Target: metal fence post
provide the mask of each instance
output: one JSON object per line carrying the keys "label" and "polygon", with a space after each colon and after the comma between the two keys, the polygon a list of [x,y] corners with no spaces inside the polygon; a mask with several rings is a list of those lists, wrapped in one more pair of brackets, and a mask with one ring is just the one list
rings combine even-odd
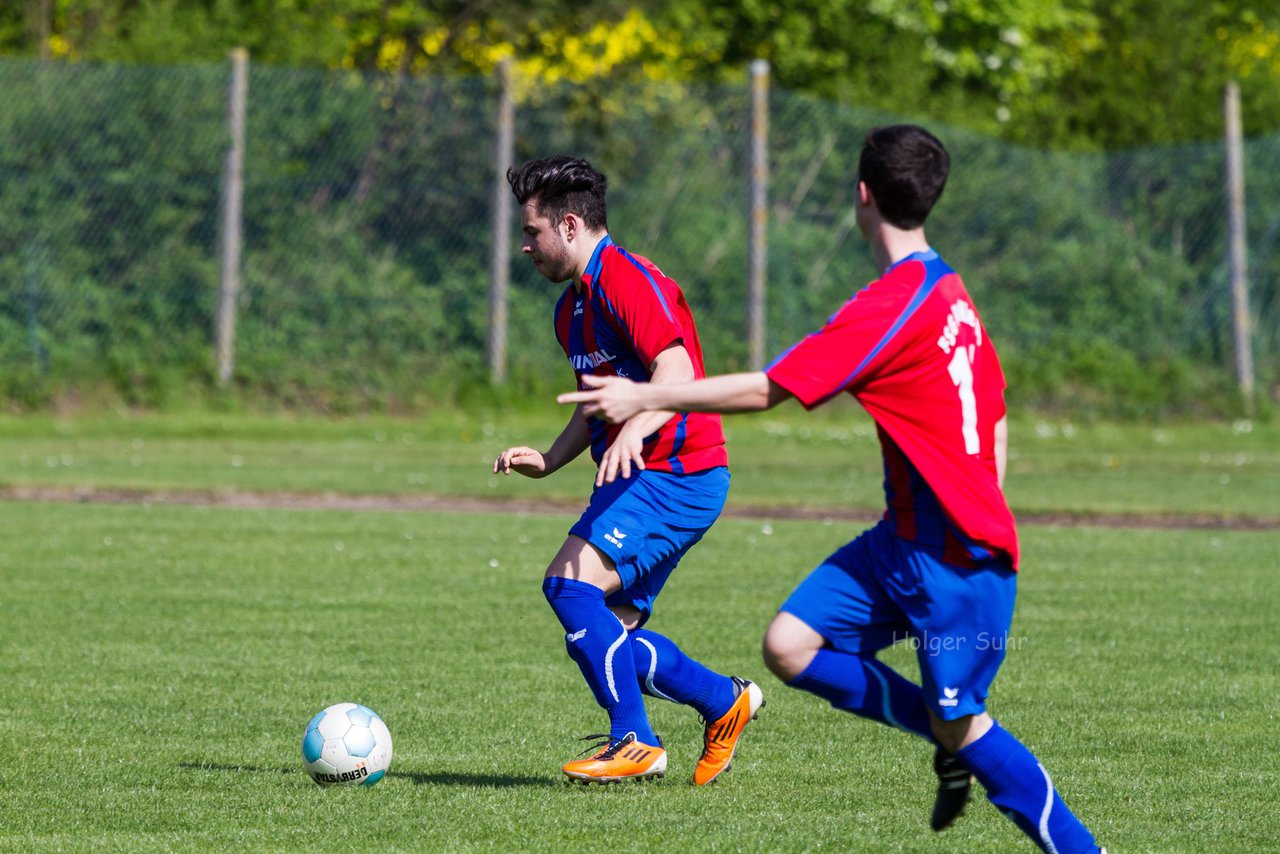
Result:
{"label": "metal fence post", "polygon": [[763,368],[765,356],[765,327],[767,247],[768,134],[768,105],[769,63],[762,58],[751,62],[751,158],[748,275],[748,301],[747,320],[750,364],[753,369]]}
{"label": "metal fence post", "polygon": [[507,377],[508,289],[510,268],[509,251],[509,225],[513,199],[505,175],[514,157],[514,109],[512,95],[512,63],[510,57],[504,57],[497,66],[499,90],[492,207],[488,345],[490,379],[495,385],[504,383]]}
{"label": "metal fence post", "polygon": [[1227,84],[1224,97],[1226,141],[1229,247],[1229,264],[1233,310],[1233,331],[1236,375],[1247,412],[1252,413],[1255,380],[1251,339],[1251,326],[1247,274],[1247,245],[1244,194],[1244,169],[1239,86],[1234,81]]}
{"label": "metal fence post", "polygon": [[222,198],[219,236],[221,272],[216,323],[216,342],[219,386],[225,386],[231,378],[234,368],[236,308],[240,287],[242,231],[243,173],[248,76],[248,51],[242,47],[230,50],[232,76],[229,94],[228,125],[231,143],[225,158],[221,192]]}
{"label": "metal fence post", "polygon": [[38,56],[41,63],[48,63],[51,58],[50,40],[52,33],[53,7],[52,0],[38,0],[38,6],[35,12],[36,20],[33,27],[33,34],[38,42]]}

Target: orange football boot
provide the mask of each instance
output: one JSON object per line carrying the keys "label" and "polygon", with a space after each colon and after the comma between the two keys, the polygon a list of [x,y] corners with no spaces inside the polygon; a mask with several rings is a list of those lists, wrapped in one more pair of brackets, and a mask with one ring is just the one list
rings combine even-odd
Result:
{"label": "orange football boot", "polygon": [[705,785],[714,781],[723,772],[729,770],[740,737],[747,723],[757,718],[759,710],[765,703],[759,687],[752,682],[733,676],[738,695],[733,706],[720,719],[707,724],[704,735],[704,749],[695,770],[693,781],[694,785]]}
{"label": "orange football boot", "polygon": [[[623,738],[610,740],[603,743],[604,749],[589,758],[570,761],[562,767],[562,771],[571,778],[585,784],[618,782],[624,780],[642,780],[664,777],[667,765],[667,753],[661,746],[651,746],[637,741],[633,732]],[[586,739],[601,738],[608,739],[608,736],[587,736]]]}

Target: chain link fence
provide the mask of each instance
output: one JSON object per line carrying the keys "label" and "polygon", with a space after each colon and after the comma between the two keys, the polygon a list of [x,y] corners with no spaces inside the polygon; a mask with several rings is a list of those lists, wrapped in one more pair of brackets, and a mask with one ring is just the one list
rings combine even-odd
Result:
{"label": "chain link fence", "polygon": [[[336,411],[423,408],[487,377],[488,286],[499,89],[488,79],[401,78],[257,67],[250,70],[243,198],[244,243],[232,386],[249,399]],[[219,276],[219,210],[227,131],[228,68],[72,65],[0,60],[0,395],[12,405],[34,408],[65,395],[105,389],[136,405],[168,405],[217,393],[214,336]],[[953,177],[930,225],[930,238],[967,282],[1000,349],[1016,406],[1087,405],[1134,413],[1230,407],[1234,385],[1222,142],[1093,155],[1037,152],[951,128],[934,128],[953,153]],[[745,68],[741,85],[549,86],[515,81],[515,162],[558,151],[587,157],[610,176],[610,229],[618,243],[649,257],[682,284],[697,314],[710,371],[746,369],[750,90]],[[769,102],[769,203],[766,349],[772,354],[817,326],[875,273],[853,222],[851,185],[864,132],[899,118],[775,90]],[[1247,140],[1245,157],[1254,354],[1261,392],[1280,395],[1280,134]],[[509,225],[509,384],[546,389],[572,382],[551,331],[551,310],[558,292],[519,257],[519,227],[514,215]]]}

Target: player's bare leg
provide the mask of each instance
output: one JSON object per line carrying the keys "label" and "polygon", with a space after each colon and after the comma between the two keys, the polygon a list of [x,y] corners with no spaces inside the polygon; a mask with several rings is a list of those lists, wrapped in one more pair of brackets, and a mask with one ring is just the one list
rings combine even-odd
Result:
{"label": "player's bare leg", "polygon": [[[820,634],[794,615],[782,611],[774,619],[766,633],[763,649],[766,665],[782,680],[791,684],[800,681],[795,687],[809,687],[801,677],[811,666],[825,645],[825,640]],[[935,832],[947,828],[961,815],[970,797],[971,774],[946,750],[939,746],[935,752],[934,769],[940,780],[930,823]],[[883,720],[929,738],[937,735],[923,730],[929,721],[920,718],[921,709],[917,709],[917,721],[910,727],[904,727],[902,720]],[[815,686],[814,692],[830,700],[838,708],[860,713],[859,709],[853,708],[834,692]],[[888,682],[890,675],[882,670],[880,674]],[[859,666],[857,661],[849,661],[850,666]]]}
{"label": "player's bare leg", "polygon": [[787,612],[779,612],[767,628],[762,647],[763,658],[768,669],[783,682],[790,682],[804,672],[818,652],[825,644],[825,639],[816,631],[797,617]]}

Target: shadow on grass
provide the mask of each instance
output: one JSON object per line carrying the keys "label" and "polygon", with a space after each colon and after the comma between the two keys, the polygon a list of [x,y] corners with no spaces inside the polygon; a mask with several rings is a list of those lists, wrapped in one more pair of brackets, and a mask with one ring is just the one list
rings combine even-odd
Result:
{"label": "shadow on grass", "polygon": [[216,772],[237,773],[293,774],[306,773],[298,767],[276,767],[272,768],[249,765],[234,765],[204,762],[180,762],[177,767],[187,770],[210,771]]}
{"label": "shadow on grass", "polygon": [[[505,776],[497,774],[477,774],[461,772],[442,772],[430,773],[389,771],[387,777],[407,779],[416,785],[460,786],[480,788],[545,787],[562,785],[562,781],[541,777],[519,776]],[[305,775],[305,771],[296,767],[265,767],[250,765],[237,765],[203,762],[181,762],[177,767],[187,770],[228,773]]]}
{"label": "shadow on grass", "polygon": [[562,785],[559,781],[547,777],[507,776],[496,774],[479,774],[460,772],[445,772],[427,773],[390,771],[387,776],[409,779],[416,785],[433,785],[464,786],[482,788],[503,788],[524,786],[529,787],[546,787]]}

